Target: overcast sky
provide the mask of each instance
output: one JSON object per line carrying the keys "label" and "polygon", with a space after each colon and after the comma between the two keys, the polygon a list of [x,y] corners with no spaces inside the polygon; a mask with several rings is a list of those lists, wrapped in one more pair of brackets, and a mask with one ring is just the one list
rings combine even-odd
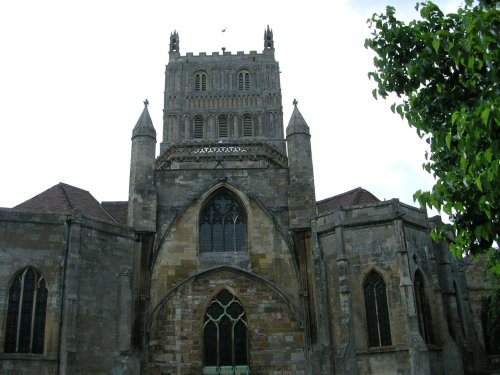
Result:
{"label": "overcast sky", "polygon": [[[100,201],[127,200],[132,130],[143,109],[143,100],[147,97],[159,144],[162,137],[162,115],[165,65],[168,61],[169,34],[175,29],[179,32],[181,54],[218,51],[224,46],[228,52],[263,50],[263,31],[268,24],[274,31],[276,57],[280,64],[285,128],[293,108],[292,101],[296,97],[301,112],[311,129],[317,200],[362,186],[380,199],[400,198],[402,202],[413,204],[412,195],[418,189],[429,189],[433,179],[421,169],[426,146],[411,128],[390,111],[391,102],[373,99],[371,92],[376,85],[366,77],[372,66],[372,54],[362,46],[369,31],[365,20],[375,11],[383,11],[390,0],[284,1],[159,1],[95,0],[79,1],[27,0],[0,2],[0,207],[12,207],[62,181],[89,191]],[[398,13],[407,20],[418,17],[413,0],[392,1]],[[455,11],[461,0],[436,0],[445,12]]]}

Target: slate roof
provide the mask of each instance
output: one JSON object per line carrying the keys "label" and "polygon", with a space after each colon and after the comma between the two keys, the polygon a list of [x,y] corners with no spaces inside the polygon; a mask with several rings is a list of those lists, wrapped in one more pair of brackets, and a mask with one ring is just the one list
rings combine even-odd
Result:
{"label": "slate roof", "polygon": [[78,209],[85,215],[96,219],[102,221],[110,223],[118,223],[99,203],[88,191],[64,183],[60,183],[26,201],[14,207],[15,210],[40,213],[72,214],[73,210]]}
{"label": "slate roof", "polygon": [[360,187],[340,194],[317,202],[317,209],[319,214],[330,212],[338,208],[342,207],[346,207],[367,204],[380,202],[381,201],[368,191]]}
{"label": "slate roof", "polygon": [[122,224],[127,225],[128,205],[128,201],[110,201],[106,202],[101,202],[101,206],[119,223]]}

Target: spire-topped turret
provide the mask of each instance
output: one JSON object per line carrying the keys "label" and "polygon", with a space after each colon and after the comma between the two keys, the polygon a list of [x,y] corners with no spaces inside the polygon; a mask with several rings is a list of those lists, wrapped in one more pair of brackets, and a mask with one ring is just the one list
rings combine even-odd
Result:
{"label": "spire-topped turret", "polygon": [[146,98],[143,103],[144,103],[144,108],[142,113],[138,121],[133,130],[132,139],[138,136],[147,136],[152,137],[156,142],[156,132],[151,119],[148,109],[149,102]]}
{"label": "spire-topped turret", "polygon": [[266,31],[265,29],[264,38],[264,52],[269,51],[275,52],[274,51],[274,46],[273,33],[272,28],[271,30],[268,24]]}
{"label": "spire-topped turret", "polygon": [[300,112],[297,106],[298,102],[295,98],[293,102],[294,107],[289,123],[286,130],[287,137],[292,134],[300,133],[305,134],[310,136],[309,128],[306,122]]}
{"label": "spire-topped turret", "polygon": [[288,194],[288,199],[289,221],[291,229],[302,229],[310,226],[310,221],[316,214],[315,190],[311,147],[309,127],[300,112],[297,106],[298,102],[294,99],[294,109],[290,120],[286,130],[286,138],[288,153],[289,179]]}
{"label": "spire-topped turret", "polygon": [[179,43],[179,35],[177,31],[175,30],[171,33],[170,38],[170,44],[169,53],[171,54],[175,53],[176,54],[180,54]]}
{"label": "spire-topped turret", "polygon": [[148,109],[148,100],[144,100],[144,108],[142,113],[133,130],[132,137],[131,165],[130,170],[129,196],[128,209],[128,225],[138,232],[147,232],[151,233],[156,231],[156,216],[157,196],[154,183],[154,174],[156,143],[156,133]]}

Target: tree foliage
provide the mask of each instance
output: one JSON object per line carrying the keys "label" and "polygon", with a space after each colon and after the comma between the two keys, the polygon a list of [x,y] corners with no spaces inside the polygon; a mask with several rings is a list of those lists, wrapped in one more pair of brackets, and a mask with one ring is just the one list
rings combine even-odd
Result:
{"label": "tree foliage", "polygon": [[[500,128],[498,106],[500,102],[498,79],[500,13],[496,6],[496,1],[478,0],[466,0],[466,4],[455,13],[444,15],[438,6],[429,1],[416,4],[416,9],[420,11],[421,19],[412,21],[407,24],[397,19],[393,7],[388,6],[384,14],[374,14],[369,21],[373,36],[365,41],[365,46],[377,53],[374,59],[375,71],[368,74],[379,85],[372,94],[386,98],[391,94],[396,94],[399,100],[391,106],[392,111],[405,118],[430,145],[430,152],[426,152],[424,169],[435,176],[436,182],[431,191],[417,191],[414,196],[422,207],[433,207],[448,214],[451,223],[438,228],[437,237],[452,233],[453,242],[451,246],[455,254],[466,253],[479,254],[498,247],[499,240],[500,216],[498,205],[500,190],[499,181],[500,177],[499,142]],[[496,270],[500,275],[500,264],[496,264]]]}

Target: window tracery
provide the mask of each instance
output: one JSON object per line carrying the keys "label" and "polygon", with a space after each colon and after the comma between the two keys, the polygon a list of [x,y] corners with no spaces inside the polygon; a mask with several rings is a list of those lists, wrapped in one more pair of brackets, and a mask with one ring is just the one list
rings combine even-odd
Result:
{"label": "window tracery", "polygon": [[377,272],[372,271],[365,280],[364,285],[364,295],[368,335],[368,339],[369,347],[376,347],[390,345],[392,344],[391,339],[390,321],[389,318],[387,300],[386,286],[381,276]]}
{"label": "window tracery", "polygon": [[234,195],[223,189],[213,196],[207,203],[203,209],[200,218],[200,252],[238,252],[246,250],[246,216],[242,205]]}
{"label": "window tracery", "polygon": [[7,353],[30,353],[41,354],[44,350],[44,341],[46,312],[48,292],[47,285],[42,275],[33,268],[29,267],[17,274],[13,281],[9,291],[9,303],[8,305],[5,344],[4,351]]}
{"label": "window tracery", "polygon": [[248,366],[247,343],[247,326],[246,315],[242,305],[236,297],[231,294],[228,290],[224,289],[212,300],[205,314],[203,329],[204,329],[204,357],[205,367],[222,367],[226,366],[234,368],[241,366]]}

